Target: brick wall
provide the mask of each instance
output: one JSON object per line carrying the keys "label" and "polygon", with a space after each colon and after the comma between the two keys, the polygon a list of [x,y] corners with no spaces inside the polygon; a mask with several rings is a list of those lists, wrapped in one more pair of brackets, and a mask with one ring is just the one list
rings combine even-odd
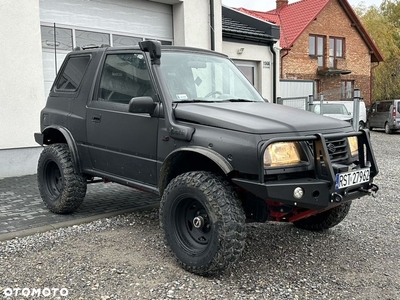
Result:
{"label": "brick wall", "polygon": [[[330,2],[327,6],[307,28],[296,41],[291,49],[281,62],[281,77],[285,79],[308,79],[318,80],[320,89],[320,92],[324,93],[325,99],[336,100],[340,100],[340,86],[341,80],[345,80],[354,81],[354,87],[360,89],[362,99],[363,97],[367,105],[370,103],[370,67],[371,67],[369,50],[358,32],[352,25],[350,20],[340,5],[337,0]],[[338,61],[338,68],[352,71],[347,75],[318,75],[317,72],[318,67],[316,58],[310,58],[308,52],[309,34],[326,36],[325,47],[325,51],[326,55],[325,60],[326,67],[328,67],[329,56],[329,37],[345,38],[344,47],[344,58]],[[284,56],[286,52],[282,50],[281,56]]]}

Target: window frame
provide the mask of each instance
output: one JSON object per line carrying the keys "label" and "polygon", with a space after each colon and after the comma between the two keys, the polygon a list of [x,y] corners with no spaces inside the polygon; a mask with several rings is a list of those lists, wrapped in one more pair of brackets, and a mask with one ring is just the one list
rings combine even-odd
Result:
{"label": "window frame", "polygon": [[[314,59],[317,59],[318,68],[324,68],[326,63],[325,61],[326,51],[326,36],[314,34],[310,34],[309,37],[309,47],[308,52],[309,50],[309,56]],[[321,38],[322,40],[322,52],[321,54],[317,53],[319,52],[319,42],[318,42]],[[311,53],[311,49],[310,45],[311,43],[311,39],[315,40],[314,41],[314,46],[313,53]],[[322,59],[322,63],[320,65],[319,60]]]}
{"label": "window frame", "polygon": [[[353,80],[341,80],[340,84],[341,84],[340,88],[341,92],[341,100],[353,100],[354,98],[354,93],[355,81]],[[347,90],[349,82],[351,85],[351,97],[347,97],[348,93],[348,90]]]}
{"label": "window frame", "polygon": [[[130,35],[129,33],[110,30],[87,27],[76,26],[60,23],[56,23],[56,29],[63,29],[72,30],[72,49],[76,48],[76,30],[91,32],[100,33],[109,35],[110,43],[111,48],[114,46],[113,41],[113,35],[129,37],[136,39],[141,39],[142,41],[151,40],[157,40],[163,45],[173,45],[173,39],[163,39],[155,37],[156,38],[146,36]],[[54,28],[54,23],[44,22],[40,22],[40,26],[50,27]],[[54,52],[54,48],[43,48],[42,46],[42,51],[49,52]],[[67,53],[71,50],[63,50],[57,48],[57,53]]]}
{"label": "window frame", "polygon": [[[124,54],[122,55],[135,54],[140,54],[144,55],[149,76],[150,83],[154,93],[154,95],[157,95],[157,87],[155,83],[153,75],[150,69],[151,67],[151,63],[146,54],[139,50],[122,50],[118,50],[106,51],[103,56],[100,63],[100,68],[96,75],[95,85],[88,104],[88,107],[99,109],[107,109],[107,110],[123,112],[127,113],[128,111],[129,103],[127,104],[117,102],[107,101],[99,101],[100,86],[105,64],[106,62],[106,58],[111,55],[117,55]],[[154,102],[157,103],[157,97],[152,97]]]}
{"label": "window frame", "polygon": [[[343,37],[330,36],[329,39],[329,68],[332,68],[337,69],[337,60],[340,59],[344,59],[345,57],[345,38]],[[340,41],[341,41],[341,56],[338,56],[337,53],[338,48],[337,46],[337,42]],[[333,41],[333,49],[331,47],[331,41]],[[333,54],[332,56],[331,54],[331,50],[333,50]],[[331,59],[333,59],[333,61],[331,64]]]}
{"label": "window frame", "polygon": [[[92,59],[92,54],[90,53],[85,53],[83,54],[71,55],[67,57],[63,64],[61,69],[59,71],[51,89],[52,92],[59,93],[76,93],[79,89],[81,85],[86,72]],[[81,57],[86,57],[90,58],[88,60],[85,68],[80,79],[79,83],[75,89],[69,89],[57,88],[58,84],[63,76],[64,72],[66,69],[70,60],[73,59],[78,58]]]}

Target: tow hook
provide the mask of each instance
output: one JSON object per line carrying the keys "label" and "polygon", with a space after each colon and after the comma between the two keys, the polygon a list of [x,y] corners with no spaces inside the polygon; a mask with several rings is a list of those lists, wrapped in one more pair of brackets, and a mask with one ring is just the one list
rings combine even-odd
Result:
{"label": "tow hook", "polygon": [[377,195],[379,188],[376,184],[371,184],[371,186],[369,190],[368,189],[368,194],[375,198],[377,197]]}
{"label": "tow hook", "polygon": [[368,194],[369,195],[370,195],[375,198],[377,197],[377,193],[379,189],[379,187],[375,184],[370,184],[370,186],[368,190],[361,188],[360,189],[361,192],[364,192]]}

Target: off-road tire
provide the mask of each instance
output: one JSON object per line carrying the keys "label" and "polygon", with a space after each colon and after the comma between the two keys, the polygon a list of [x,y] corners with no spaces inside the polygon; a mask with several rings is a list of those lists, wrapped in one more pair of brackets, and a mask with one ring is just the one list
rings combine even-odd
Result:
{"label": "off-road tire", "polygon": [[385,132],[387,134],[391,134],[392,132],[392,131],[389,126],[388,122],[386,122],[384,126]]}
{"label": "off-road tire", "polygon": [[45,147],[40,156],[38,164],[37,177],[40,194],[43,201],[50,211],[60,214],[66,214],[74,212],[83,202],[86,192],[87,185],[86,182],[86,178],[80,174],[75,174],[72,158],[67,144],[53,144]]}
{"label": "off-road tire", "polygon": [[[245,216],[240,202],[233,188],[224,180],[211,173],[196,171],[182,174],[173,179],[166,188],[163,194],[160,205],[160,225],[164,232],[166,242],[180,265],[188,271],[200,275],[206,276],[218,274],[228,268],[238,260],[245,246]],[[196,217],[201,217],[202,227],[197,229],[194,225]]]}
{"label": "off-road tire", "polygon": [[299,228],[308,230],[313,231],[321,231],[326,230],[335,226],[339,224],[347,215],[350,209],[351,201],[340,205],[331,209],[310,217],[293,222],[294,225]]}

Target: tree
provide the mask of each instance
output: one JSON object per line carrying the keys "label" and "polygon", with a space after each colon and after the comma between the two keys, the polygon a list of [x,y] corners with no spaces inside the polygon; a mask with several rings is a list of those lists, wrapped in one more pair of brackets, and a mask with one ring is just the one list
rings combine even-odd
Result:
{"label": "tree", "polygon": [[381,63],[378,67],[374,69],[373,76],[373,99],[378,100],[400,98],[400,11],[400,4],[398,0],[384,0],[379,8],[375,6],[371,6],[367,8],[364,4],[358,5],[355,9],[367,31],[372,37],[385,58],[385,62]]}

